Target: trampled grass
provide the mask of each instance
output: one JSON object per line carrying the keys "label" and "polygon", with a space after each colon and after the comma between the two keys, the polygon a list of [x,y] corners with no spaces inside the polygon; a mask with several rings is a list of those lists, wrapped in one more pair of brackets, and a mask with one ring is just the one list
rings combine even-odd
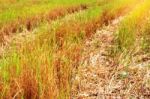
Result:
{"label": "trampled grass", "polygon": [[[7,23],[18,20],[16,18],[25,18],[37,15],[41,15],[41,13],[46,13],[60,6],[63,8],[67,6],[84,5],[92,5],[84,10],[80,10],[75,13],[70,14],[70,13],[66,11],[65,16],[50,21],[44,20],[43,22],[39,22],[38,25],[29,31],[30,35],[24,37],[19,40],[12,40],[8,48],[5,53],[1,55],[0,62],[0,98],[5,99],[55,99],[68,99],[72,98],[71,96],[72,78],[74,76],[74,72],[77,71],[81,58],[83,47],[84,40],[91,37],[96,31],[104,25],[108,25],[112,20],[120,16],[127,14],[134,4],[139,2],[136,0],[114,0],[105,2],[105,0],[92,0],[94,1],[88,0],[44,0],[30,1],[26,0],[20,1],[13,1],[9,0],[5,1],[2,0],[0,5],[2,5],[0,12],[0,23],[2,28]],[[148,12],[149,6],[149,2],[145,1],[134,9],[130,14],[125,17],[120,26],[118,35],[117,36],[117,46],[122,49],[127,48],[131,45],[130,41],[134,42],[132,38],[136,39],[137,37],[135,33],[138,27],[137,23],[144,22],[146,21],[141,21],[145,16],[145,12]],[[143,40],[144,43],[143,48],[148,49],[149,43],[149,37],[146,37],[149,32],[145,23],[145,29],[142,28],[146,36],[141,36],[146,39]],[[5,4],[5,2],[14,2],[11,4]],[[28,2],[36,3],[28,5]],[[11,9],[6,9],[9,5]],[[17,8],[21,6],[20,10]],[[101,2],[103,4],[97,4]]]}

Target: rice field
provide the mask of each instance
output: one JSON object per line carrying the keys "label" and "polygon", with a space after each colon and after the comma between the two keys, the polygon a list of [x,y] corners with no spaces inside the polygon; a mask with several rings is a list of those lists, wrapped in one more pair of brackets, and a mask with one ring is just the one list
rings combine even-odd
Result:
{"label": "rice field", "polygon": [[150,97],[150,16],[150,0],[0,0],[0,99],[111,99],[119,97],[119,99],[149,99]]}

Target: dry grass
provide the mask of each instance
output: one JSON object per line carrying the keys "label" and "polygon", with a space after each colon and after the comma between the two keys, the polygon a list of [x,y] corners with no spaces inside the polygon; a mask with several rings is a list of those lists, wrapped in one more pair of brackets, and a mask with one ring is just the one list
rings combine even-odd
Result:
{"label": "dry grass", "polygon": [[[31,31],[38,26],[40,22],[51,22],[52,20],[56,20],[56,23],[49,25],[49,24],[44,26],[45,28],[38,31],[33,40],[29,41],[22,42],[18,45],[14,45],[9,53],[3,56],[0,61],[2,66],[0,69],[4,70],[0,72],[0,79],[2,83],[0,83],[0,98],[13,99],[21,99],[19,98],[26,99],[67,99],[72,98],[70,95],[72,83],[72,77],[74,73],[78,68],[79,64],[81,60],[82,49],[82,42],[86,39],[91,37],[95,33],[97,29],[102,27],[103,25],[107,25],[114,19],[120,16],[120,12],[124,11],[127,7],[119,7],[118,9],[110,10],[114,8],[105,8],[107,9],[102,8],[102,11],[98,10],[98,11],[91,10],[95,13],[92,17],[87,13],[91,13],[87,5],[81,5],[67,8],[59,8],[49,12],[49,13],[43,15],[43,14],[24,20],[20,19],[17,23],[10,24],[3,28],[2,39],[4,35],[8,35],[17,31],[22,32],[22,26],[20,29],[20,24],[24,27],[29,31]],[[127,69],[121,66],[123,65],[119,65],[119,66],[107,68],[100,68],[104,72],[99,71],[101,79],[104,79],[106,85],[111,87],[113,86],[111,82],[116,82],[120,81],[120,72]],[[132,90],[141,90],[139,86],[134,86],[136,83],[141,84],[142,82],[138,81],[145,75],[138,74],[139,70],[136,74],[133,69],[127,68],[128,72],[130,72],[132,76],[127,77],[123,78],[122,83],[126,85],[129,83],[134,84],[128,89],[123,89],[127,86],[122,85],[121,90],[123,90],[132,92]],[[69,14],[80,11],[81,9],[86,11],[80,12],[82,17],[77,18],[73,17],[68,22],[68,19],[62,21],[56,19]],[[131,77],[136,77],[135,82],[129,82],[134,79]],[[114,90],[112,87],[111,91],[112,93]],[[116,89],[116,92],[121,89]],[[109,89],[105,91],[110,91]]]}

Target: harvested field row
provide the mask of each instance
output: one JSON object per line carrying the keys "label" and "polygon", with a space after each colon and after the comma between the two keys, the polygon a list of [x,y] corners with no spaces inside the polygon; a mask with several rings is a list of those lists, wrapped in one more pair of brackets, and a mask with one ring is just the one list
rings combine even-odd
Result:
{"label": "harvested field row", "polygon": [[[95,3],[91,2],[90,6],[90,1],[78,0],[79,5],[75,6],[59,8],[52,10],[49,12],[43,12],[43,14],[23,20],[24,19],[19,19],[20,21],[11,24],[6,24],[6,31],[3,31],[4,35],[3,36],[18,32],[24,32],[22,29],[25,28],[28,34],[23,35],[14,37],[15,39],[10,40],[10,44],[8,49],[1,55],[0,62],[0,98],[5,99],[71,99],[78,98],[84,99],[84,97],[77,96],[83,93],[76,94],[79,90],[80,86],[76,86],[75,92],[73,88],[77,72],[82,71],[82,64],[79,64],[85,62],[81,59],[86,59],[85,53],[89,55],[88,51],[92,51],[89,45],[86,51],[86,48],[84,43],[89,40],[93,41],[99,39],[98,42],[94,43],[95,49],[99,49],[99,46],[104,46],[104,48],[101,47],[99,52],[103,55],[105,54],[106,47],[113,46],[115,37],[109,32],[110,34],[101,33],[98,37],[93,39],[94,34],[98,32],[96,31],[103,28],[102,27],[108,26],[106,30],[115,32],[114,28],[108,27],[113,22],[114,24],[118,22],[112,20],[116,19],[121,16],[128,14],[130,10],[134,9],[135,6],[140,4],[143,1],[131,0],[113,0],[109,1],[101,0],[95,1]],[[117,56],[114,55],[115,49],[109,49],[111,59],[105,60],[106,56],[100,61],[104,63],[99,63],[100,66],[103,65],[103,67],[97,67],[94,70],[89,63],[88,70],[92,70],[89,72],[98,73],[103,80],[100,82],[102,85],[99,86],[97,86],[108,90],[103,90],[104,92],[91,94],[95,96],[102,95],[106,91],[113,92],[110,88],[113,87],[112,83],[114,76],[113,74],[117,75],[115,78],[123,74],[114,71],[120,67],[117,62]],[[90,78],[84,78],[86,82],[89,79],[95,79],[99,81],[96,76],[87,76]],[[67,0],[63,0],[64,4],[69,3]],[[9,32],[7,25],[12,29]],[[89,73],[87,70],[80,73]],[[96,64],[96,62],[92,60],[92,64]],[[122,87],[116,88],[126,88],[122,84]],[[122,79],[123,84],[127,84]],[[56,0],[55,3],[61,0]],[[16,30],[13,33],[13,28]],[[91,84],[87,83],[88,87]],[[103,82],[106,86],[103,87]],[[96,2],[102,2],[100,4]],[[89,57],[95,57],[94,55]],[[135,76],[137,79],[139,77]],[[117,78],[116,82],[119,80]],[[115,91],[116,93],[119,91]],[[21,24],[21,30],[20,29]],[[110,62],[110,64],[107,63]],[[97,70],[100,69],[100,71]]]}
{"label": "harvested field row", "polygon": [[[106,21],[107,23],[113,19],[112,15],[108,13],[110,12],[101,11],[100,7],[95,7],[97,8],[92,8],[86,11],[82,14],[77,14],[76,19],[72,21],[73,18],[68,21],[56,22],[54,26],[56,25],[57,26],[52,28],[54,29],[49,29],[42,33],[33,41],[24,43],[11,52],[13,54],[17,54],[15,58],[12,54],[12,59],[18,60],[18,63],[9,61],[10,65],[9,64],[5,64],[4,60],[6,59],[7,61],[10,59],[4,58],[1,61],[1,65],[4,71],[3,71],[2,75],[4,82],[8,82],[11,86],[15,86],[7,89],[7,93],[3,93],[3,97],[5,96],[10,97],[14,97],[15,95],[14,93],[18,92],[18,88],[11,93],[10,94],[11,91],[9,90],[13,90],[16,85],[17,88],[17,86],[14,82],[14,78],[21,87],[22,90],[19,95],[18,94],[18,98],[23,95],[25,98],[44,97],[42,98],[51,97],[70,97],[69,93],[72,73],[73,72],[73,68],[77,68],[79,60],[80,60],[80,51],[82,47],[80,49],[80,42],[87,37],[89,37],[95,32],[97,28],[101,27]],[[41,84],[41,90],[42,96],[38,96],[38,90],[36,89],[39,84]],[[45,89],[46,90],[44,86],[48,86],[50,83],[49,92],[50,93],[45,93]],[[4,83],[2,85],[2,90],[6,87]],[[29,90],[26,89],[29,89],[27,83],[32,85]],[[36,60],[41,60],[41,63],[36,63]],[[107,19],[103,20],[103,15],[105,15]],[[5,73],[9,75],[8,78],[5,75]],[[26,80],[28,79],[36,79],[34,80]],[[97,16],[98,19],[93,19]],[[38,66],[38,70],[36,67],[33,66]],[[28,74],[28,76],[27,77],[24,75]],[[51,32],[52,33],[47,32],[50,30]],[[46,71],[47,68],[50,71]],[[37,77],[41,77],[38,80]],[[51,81],[53,81],[54,82],[50,84]],[[53,92],[52,89],[56,89]],[[94,13],[90,15],[89,13]],[[16,74],[13,73],[16,71]],[[76,53],[72,53],[72,51],[74,52]],[[13,68],[13,72],[12,70],[11,68]],[[51,79],[51,80],[47,80],[47,79]],[[26,58],[29,57],[31,58]],[[53,78],[48,78],[51,77]]]}
{"label": "harvested field row", "polygon": [[16,21],[11,23],[11,25],[9,22],[9,24],[2,27],[0,31],[0,42],[3,42],[4,40],[4,36],[10,35],[10,34],[14,33],[19,32],[19,33],[23,31],[23,29],[28,29],[26,30],[30,31],[34,28],[39,24],[42,22],[46,21],[47,22],[51,22],[51,21],[59,18],[68,14],[70,14],[78,11],[87,9],[87,6],[85,5],[81,5],[72,7],[64,8],[58,8],[53,10],[46,14],[42,14],[28,19],[22,20],[24,19],[19,19]]}
{"label": "harvested field row", "polygon": [[[3,3],[0,3],[1,4],[0,7],[2,7],[4,5],[6,9],[1,9],[0,12],[1,12],[0,15],[0,27],[13,21],[16,21],[21,18],[22,19],[31,18],[29,17],[37,16],[43,13],[44,15],[46,12],[50,12],[52,10],[57,8],[68,7],[80,5],[96,5],[98,3],[103,3],[103,0],[98,1],[96,0],[92,0],[92,2],[89,0],[79,0],[73,1],[75,0],[70,0],[66,2],[66,0],[41,0],[43,1],[39,0],[20,0],[18,1],[12,0],[17,3],[12,4],[14,3],[12,3],[8,4],[10,3],[4,3],[7,2],[4,0]],[[28,4],[30,5],[27,5]],[[9,2],[9,0],[8,1]]]}
{"label": "harvested field row", "polygon": [[[105,26],[101,29],[97,31],[95,35],[91,38],[87,39],[84,44],[84,49],[80,63],[79,71],[77,73],[76,77],[74,77],[74,83],[72,89],[72,97],[75,99],[109,99],[116,98],[125,99],[134,98],[149,99],[150,97],[150,90],[149,79],[150,67],[149,69],[150,63],[150,54],[148,50],[150,44],[146,43],[146,52],[142,48],[141,43],[138,43],[143,41],[143,36],[146,33],[147,37],[146,38],[146,42],[150,41],[149,40],[149,34],[148,30],[149,31],[147,23],[149,24],[149,18],[147,18],[149,14],[149,1],[147,0],[137,5],[130,13],[130,14],[124,17],[117,18],[111,23],[107,26]],[[132,38],[131,33],[136,33],[133,35],[137,35],[138,36],[133,36],[136,40],[129,40],[133,42],[134,42],[135,46],[134,46],[130,44],[128,45],[133,48],[129,49],[128,47],[121,52],[116,50],[115,48],[119,46],[119,44],[115,41],[120,32],[122,34],[120,38],[123,42],[127,43],[129,43],[125,41],[131,38]],[[147,32],[143,32],[143,28],[145,30],[145,26],[142,25],[146,24],[146,30]],[[124,23],[125,21],[125,24],[121,24]],[[135,27],[133,27],[134,24]],[[138,28],[136,28],[137,25]],[[137,39],[138,42],[136,42]],[[131,22],[134,21],[133,23]]]}

